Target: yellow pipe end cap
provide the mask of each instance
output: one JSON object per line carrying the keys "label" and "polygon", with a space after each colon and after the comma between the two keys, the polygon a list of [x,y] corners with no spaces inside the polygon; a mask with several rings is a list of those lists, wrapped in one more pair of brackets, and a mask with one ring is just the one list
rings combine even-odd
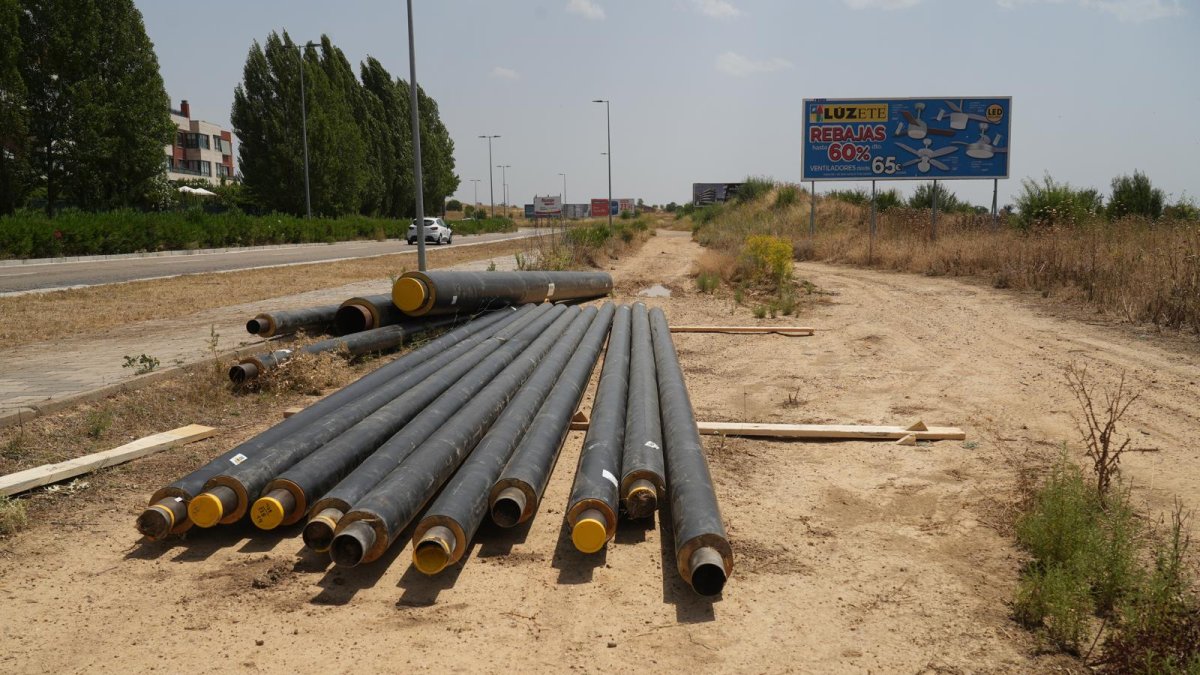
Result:
{"label": "yellow pipe end cap", "polygon": [[427,575],[433,575],[443,570],[449,564],[449,553],[442,542],[438,541],[421,542],[414,548],[413,557],[414,563],[418,570]]}
{"label": "yellow pipe end cap", "polygon": [[571,536],[573,544],[581,552],[590,554],[598,551],[603,548],[607,540],[607,531],[605,525],[601,521],[591,518],[585,518],[577,521],[572,530]]}
{"label": "yellow pipe end cap", "polygon": [[265,530],[272,530],[281,525],[287,514],[282,504],[278,499],[269,496],[258,499],[254,504],[251,510],[251,521],[259,528]]}
{"label": "yellow pipe end cap", "polygon": [[426,290],[424,285],[420,280],[410,277],[402,277],[394,283],[392,297],[395,305],[404,312],[410,312],[418,310],[426,300]]}
{"label": "yellow pipe end cap", "polygon": [[198,526],[208,528],[216,526],[224,516],[224,510],[220,499],[209,493],[203,493],[190,501],[188,508],[189,518]]}

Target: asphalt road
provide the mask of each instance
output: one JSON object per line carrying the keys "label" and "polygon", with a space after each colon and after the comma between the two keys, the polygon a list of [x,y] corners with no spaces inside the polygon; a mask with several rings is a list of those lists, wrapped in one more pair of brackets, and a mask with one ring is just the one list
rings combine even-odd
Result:
{"label": "asphalt road", "polygon": [[[409,252],[415,259],[417,246],[409,246],[404,240],[360,241],[206,253],[200,252],[173,255],[53,262],[0,266],[0,294],[5,294],[114,283],[187,274],[228,271],[253,268],[328,261]],[[499,233],[470,236],[456,235],[451,248],[474,244],[492,242],[529,236],[537,232],[533,229],[523,229],[515,233]],[[429,249],[438,248],[430,243]]]}

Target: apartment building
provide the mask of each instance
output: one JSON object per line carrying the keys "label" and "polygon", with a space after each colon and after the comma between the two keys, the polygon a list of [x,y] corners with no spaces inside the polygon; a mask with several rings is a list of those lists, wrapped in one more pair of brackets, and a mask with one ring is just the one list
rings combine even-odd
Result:
{"label": "apartment building", "polygon": [[170,180],[180,180],[202,178],[215,185],[235,177],[231,131],[222,129],[217,125],[200,120],[191,119],[189,102],[183,99],[178,110],[171,109],[171,117],[177,128],[175,143],[165,147],[168,176]]}

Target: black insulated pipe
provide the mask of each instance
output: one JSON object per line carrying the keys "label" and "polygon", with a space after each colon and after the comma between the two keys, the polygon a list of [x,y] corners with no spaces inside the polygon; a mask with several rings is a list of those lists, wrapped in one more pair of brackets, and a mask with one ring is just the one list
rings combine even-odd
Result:
{"label": "black insulated pipe", "polygon": [[657,509],[659,495],[665,494],[665,461],[663,456],[659,396],[656,378],[656,368],[647,310],[645,304],[637,303],[632,307],[628,402],[625,423],[624,445],[620,484],[622,502],[628,517],[635,519],[652,517]]}
{"label": "black insulated pipe", "polygon": [[618,482],[621,469],[629,381],[631,312],[628,306],[619,306],[616,311],[587,431],[577,467],[565,517],[572,532],[572,541],[577,550],[586,553],[598,552],[615,535],[620,494]]}
{"label": "black insulated pipe", "polygon": [[302,329],[323,329],[332,325],[340,304],[290,310],[262,313],[249,320],[246,325],[248,332],[266,338],[296,331]]}
{"label": "black insulated pipe", "polygon": [[394,305],[390,293],[351,298],[342,303],[335,315],[335,329],[340,336],[399,323],[407,316]]}
{"label": "black insulated pipe", "polygon": [[612,303],[605,303],[592,326],[542,406],[490,492],[489,501],[493,519],[498,525],[509,527],[533,517],[569,430],[570,419],[577,408],[612,323],[615,310]]}
{"label": "black insulated pipe", "polygon": [[581,341],[594,317],[595,310],[586,310],[581,320],[576,320],[520,388],[428,509],[414,531],[414,563],[421,572],[433,575],[461,559],[487,514],[489,492],[526,430]]}
{"label": "black insulated pipe", "polygon": [[733,556],[720,513],[683,375],[663,311],[655,307],[649,314],[657,372],[668,483],[677,565],[680,575],[698,593],[708,596],[719,594],[732,571]]}
{"label": "black insulated pipe", "polygon": [[[481,359],[508,336],[523,329],[527,318],[541,313],[531,306],[513,313],[508,322],[493,326],[495,334],[488,332],[475,334],[452,345],[442,342],[442,350],[425,354],[426,360],[410,362],[411,367],[369,393],[345,406],[329,412],[311,424],[303,434],[295,434],[261,449],[252,456],[243,457],[236,465],[228,466],[206,482],[205,491],[221,484],[234,490],[238,497],[235,509],[221,511],[219,522],[210,518],[199,520],[189,505],[189,515],[192,521],[203,527],[236,522],[245,514],[250,501],[259,497],[263,488],[271,479],[323,445],[344,434],[353,427],[370,427],[376,434],[376,445],[393,433],[441,391],[425,386],[425,380],[439,371],[453,369],[461,363],[459,356]],[[424,397],[415,401],[414,390]],[[388,426],[380,429],[379,422]]]}
{"label": "black insulated pipe", "polygon": [[[313,508],[317,511],[334,506],[345,512],[358,496],[347,489],[339,493],[330,491],[353,472],[358,476],[351,484],[366,492],[372,479],[382,478],[413,450],[446,423],[456,420],[456,414],[524,347],[548,331],[555,331],[559,321],[566,326],[565,312],[543,305],[533,321],[506,341],[501,334],[437,372],[372,415],[296,463],[267,483],[266,490],[284,489],[294,496],[297,505],[275,516],[271,512],[282,505],[263,497],[262,517],[254,522],[265,529],[298,521],[306,515],[313,500],[322,499]],[[339,495],[344,502],[332,503],[327,498]]]}
{"label": "black insulated pipe", "polygon": [[[415,449],[348,512],[339,525],[331,550],[334,563],[349,567],[376,560],[383,555],[401,532],[449,477],[484,434],[512,397],[567,329],[567,325],[576,320],[587,320],[592,313],[557,305],[553,311],[561,313],[561,318],[533,342],[509,359],[500,373],[473,373],[457,386],[474,387],[477,377],[487,383],[456,416]],[[373,536],[360,557],[349,555],[355,546],[339,547],[339,540],[344,536],[360,537],[363,523],[371,528]],[[352,529],[354,534],[342,535]]]}
{"label": "black insulated pipe", "polygon": [[470,272],[437,270],[425,272],[407,272],[394,283],[392,294],[394,304],[409,316],[449,314],[465,311],[475,311],[515,304],[561,301],[596,298],[610,294],[613,287],[611,275],[603,272],[551,272],[533,271],[511,272]]}
{"label": "black insulated pipe", "polygon": [[154,540],[171,533],[178,534],[191,527],[191,521],[185,516],[171,519],[172,526],[167,533],[155,524],[162,524],[163,518],[150,511],[161,513],[162,508],[174,508],[164,504],[164,500],[181,500],[184,509],[193,497],[201,492],[209,479],[218,474],[227,466],[259,452],[264,448],[304,429],[331,411],[339,409],[363,396],[373,392],[419,363],[478,333],[495,331],[500,322],[509,320],[516,314],[513,310],[486,315],[455,329],[406,355],[377,369],[250,439],[238,445],[196,470],[154,493],[149,500],[150,505],[138,520],[138,531]]}

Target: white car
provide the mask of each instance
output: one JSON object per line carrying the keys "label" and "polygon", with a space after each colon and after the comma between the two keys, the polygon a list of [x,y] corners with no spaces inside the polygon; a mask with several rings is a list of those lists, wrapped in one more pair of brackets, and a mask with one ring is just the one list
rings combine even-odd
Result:
{"label": "white car", "polygon": [[[426,242],[438,244],[452,244],[452,229],[446,224],[442,218],[425,217],[424,220],[425,238]],[[407,239],[408,245],[416,245],[418,237],[418,228],[416,219],[414,219],[408,231]]]}

